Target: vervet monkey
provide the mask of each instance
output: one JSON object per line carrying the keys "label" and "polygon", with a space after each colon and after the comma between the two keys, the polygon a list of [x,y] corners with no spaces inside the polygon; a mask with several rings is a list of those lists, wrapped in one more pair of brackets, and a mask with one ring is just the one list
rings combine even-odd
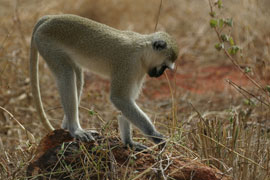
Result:
{"label": "vervet monkey", "polygon": [[162,75],[166,68],[173,69],[175,61],[178,55],[178,46],[175,40],[171,36],[164,32],[156,32],[151,34],[145,35],[130,31],[121,31],[100,23],[81,17],[74,15],[49,15],[41,18],[37,23],[34,28],[31,41],[30,72],[33,96],[38,113],[45,127],[50,130],[54,130],[45,114],[40,95],[38,75],[38,52],[44,59],[55,77],[58,87],[64,112],[64,119],[62,123],[62,128],[67,129],[74,138],[84,141],[90,141],[94,140],[91,131],[83,130],[80,125],[78,108],[82,92],[84,75],[82,70],[87,69],[108,78],[111,83],[110,98],[115,107],[121,111],[123,115],[118,118],[121,138],[124,144],[137,148],[146,148],[145,146],[132,141],[131,128],[131,124],[136,126],[149,138],[155,143],[159,143],[165,140],[163,135],[157,131],[146,114],[138,107],[135,101],[140,91],[146,73],[151,77],[158,77]]}

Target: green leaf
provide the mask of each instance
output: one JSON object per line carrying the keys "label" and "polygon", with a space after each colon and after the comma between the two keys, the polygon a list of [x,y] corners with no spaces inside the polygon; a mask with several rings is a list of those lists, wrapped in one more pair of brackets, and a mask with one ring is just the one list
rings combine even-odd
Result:
{"label": "green leaf", "polygon": [[266,89],[270,94],[270,85],[268,85],[267,84]]}
{"label": "green leaf", "polygon": [[227,42],[229,41],[230,37],[228,35],[224,34],[222,34],[221,37],[222,41]]}
{"label": "green leaf", "polygon": [[244,99],[243,103],[246,105],[250,106],[254,106],[256,104],[250,99]]}
{"label": "green leaf", "polygon": [[229,37],[229,41],[231,46],[233,46],[234,45],[234,41],[232,37]]}
{"label": "green leaf", "polygon": [[210,22],[210,26],[213,28],[217,27],[218,21],[215,19],[211,19]]}
{"label": "green leaf", "polygon": [[89,114],[91,115],[95,115],[95,111],[93,110],[89,110]]}
{"label": "green leaf", "polygon": [[224,25],[224,19],[219,19],[218,22],[219,27],[222,28]]}
{"label": "green leaf", "polygon": [[232,115],[229,119],[230,123],[232,124],[234,119]]}
{"label": "green leaf", "polygon": [[219,9],[223,7],[223,3],[222,0],[218,0],[217,3]]}
{"label": "green leaf", "polygon": [[219,9],[223,7],[223,3],[222,0],[218,0],[213,4],[216,5],[217,5]]}
{"label": "green leaf", "polygon": [[224,44],[223,43],[219,43],[215,45],[215,48],[219,51],[222,49],[224,49]]}
{"label": "green leaf", "polygon": [[234,45],[233,47],[232,45],[229,49],[229,52],[231,55],[235,55],[239,50],[240,48],[239,47]]}
{"label": "green leaf", "polygon": [[216,15],[217,14],[213,11],[208,14],[212,17],[215,17]]}
{"label": "green leaf", "polygon": [[249,67],[245,67],[245,73],[247,73],[251,72],[251,68]]}
{"label": "green leaf", "polygon": [[233,22],[232,18],[228,18],[230,19],[226,19],[224,22],[225,24],[231,27],[233,27]]}

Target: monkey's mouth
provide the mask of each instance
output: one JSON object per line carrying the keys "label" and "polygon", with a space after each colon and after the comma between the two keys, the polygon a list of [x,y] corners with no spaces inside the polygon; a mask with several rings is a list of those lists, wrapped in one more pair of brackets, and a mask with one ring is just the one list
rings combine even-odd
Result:
{"label": "monkey's mouth", "polygon": [[156,78],[161,76],[167,67],[168,66],[164,65],[159,68],[156,67],[151,69],[148,71],[148,75],[151,77],[156,77]]}

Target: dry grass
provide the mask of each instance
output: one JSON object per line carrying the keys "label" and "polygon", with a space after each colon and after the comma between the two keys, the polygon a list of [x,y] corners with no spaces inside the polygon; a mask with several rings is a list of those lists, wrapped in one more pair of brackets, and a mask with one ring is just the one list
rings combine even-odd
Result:
{"label": "dry grass", "polygon": [[[210,89],[207,93],[201,94],[192,93],[180,87],[175,86],[172,79],[172,89],[175,91],[173,101],[168,93],[164,98],[152,99],[147,94],[156,93],[160,87],[169,86],[164,76],[158,81],[146,81],[144,93],[139,100],[140,105],[149,115],[161,131],[171,137],[168,150],[178,155],[195,158],[205,163],[218,168],[224,173],[236,179],[245,180],[265,180],[270,179],[270,135],[269,109],[253,97],[249,100],[239,93],[220,92],[216,93]],[[4,108],[0,110],[0,179],[17,179],[25,177],[25,168],[30,160],[38,142],[45,135],[45,130],[41,125],[35,112],[30,89],[28,70],[28,54],[32,27],[40,16],[47,14],[72,13],[87,17],[120,29],[127,29],[145,33],[149,33],[154,31],[159,2],[155,0],[146,1],[142,0],[132,1],[116,0],[112,1],[106,0],[61,0],[57,1],[49,0],[44,1],[24,0],[1,0],[0,6],[0,107]],[[180,59],[177,73],[196,73],[199,68],[211,65],[223,66],[230,63],[223,54],[215,51],[214,45],[218,38],[209,26],[209,9],[207,1],[170,0],[163,3],[157,30],[165,30],[176,38],[180,46]],[[243,49],[243,56],[236,57],[241,66],[251,67],[253,71],[252,77],[262,85],[269,81],[270,45],[270,39],[269,4],[268,0],[261,1],[255,0],[240,0],[236,2],[231,0],[225,2],[222,12],[223,17],[234,17],[235,25],[231,33],[235,40]],[[85,87],[81,105],[97,113],[92,114],[82,107],[80,114],[83,127],[88,128],[96,128],[108,136],[117,134],[117,124],[116,119],[117,113],[108,100],[109,82],[87,73]],[[59,100],[54,83],[46,65],[41,60],[40,65],[42,97],[48,114],[54,126],[59,126],[62,116]],[[245,88],[251,93],[260,98],[263,93],[251,85]],[[34,139],[22,129],[16,121],[17,120],[34,135]],[[263,100],[269,104],[269,95]],[[139,134],[136,130],[135,135]]]}

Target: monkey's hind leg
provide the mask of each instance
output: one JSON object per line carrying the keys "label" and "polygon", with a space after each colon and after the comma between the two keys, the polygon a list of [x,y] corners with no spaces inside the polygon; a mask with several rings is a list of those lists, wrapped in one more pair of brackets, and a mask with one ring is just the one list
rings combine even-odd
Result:
{"label": "monkey's hind leg", "polygon": [[120,136],[122,141],[126,146],[130,146],[132,148],[136,151],[141,151],[147,148],[147,146],[145,146],[137,142],[134,142],[132,139],[132,133],[131,124],[127,119],[125,116],[121,115],[119,116],[118,117],[118,121],[120,133]]}
{"label": "monkey's hind leg", "polygon": [[[84,76],[83,72],[81,68],[75,65],[74,64],[75,69],[74,67],[76,78],[76,83],[77,91],[78,107],[79,108],[82,92],[83,87],[84,83]],[[67,119],[65,114],[64,116],[61,127],[64,129],[68,129],[67,126],[68,124]]]}
{"label": "monkey's hind leg", "polygon": [[62,122],[62,127],[66,128],[74,138],[86,142],[93,141],[94,139],[90,131],[83,130],[80,125],[79,121],[78,104],[78,96],[76,82],[76,76],[74,68],[74,65],[70,64],[69,57],[63,53],[59,52],[54,52],[48,57],[44,58],[51,70],[55,76],[61,100],[62,105],[64,110],[64,115],[65,119],[63,123]]}
{"label": "monkey's hind leg", "polygon": [[86,141],[86,142],[94,140],[94,139],[90,131],[86,131],[82,129],[79,122],[78,103],[78,97],[76,83],[76,76],[74,71],[72,67],[67,64],[62,64],[63,67],[61,69],[56,76],[62,104],[63,105],[65,117],[66,117],[64,126],[68,129],[72,136],[79,140]]}

